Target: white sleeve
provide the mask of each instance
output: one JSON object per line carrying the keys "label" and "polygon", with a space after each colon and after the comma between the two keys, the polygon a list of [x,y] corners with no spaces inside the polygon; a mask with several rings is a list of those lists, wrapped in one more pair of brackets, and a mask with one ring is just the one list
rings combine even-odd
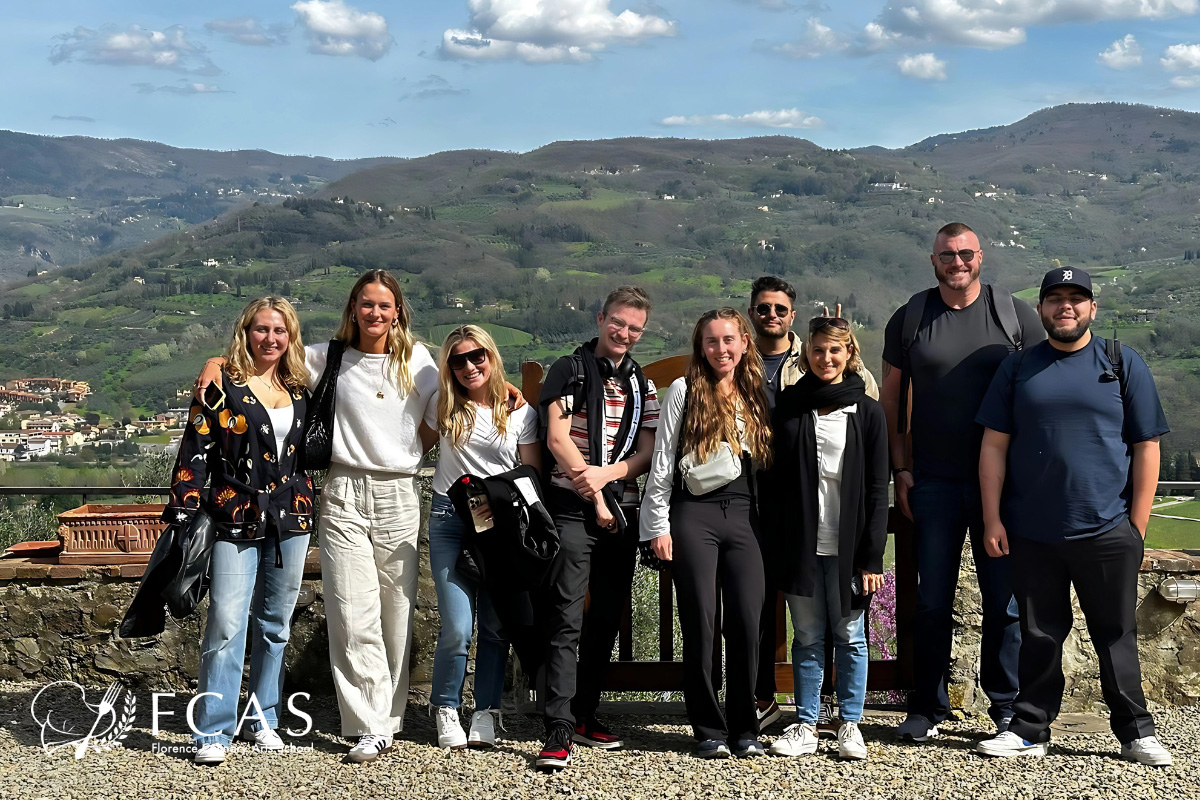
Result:
{"label": "white sleeve", "polygon": [[417,342],[414,346],[411,362],[414,386],[414,392],[419,399],[420,418],[425,420],[431,409],[436,419],[436,400],[439,383],[439,376],[438,367],[425,343]]}
{"label": "white sleeve", "polygon": [[327,361],[328,343],[317,344],[305,346],[305,364],[309,372],[307,384],[310,391],[315,391],[324,371]]}
{"label": "white sleeve", "polygon": [[524,414],[520,418],[521,423],[518,432],[518,444],[522,445],[535,443],[539,441],[538,430],[538,416],[534,406],[527,405],[513,413],[519,415]]}
{"label": "white sleeve", "polygon": [[437,415],[438,415],[438,400],[439,392],[435,390],[426,405],[423,420],[426,425],[434,431],[439,431]]}
{"label": "white sleeve", "polygon": [[672,489],[676,464],[675,460],[683,418],[687,392],[686,379],[681,377],[672,383],[662,404],[661,413],[655,439],[655,444],[640,511],[640,539],[644,541],[670,534],[669,512]]}

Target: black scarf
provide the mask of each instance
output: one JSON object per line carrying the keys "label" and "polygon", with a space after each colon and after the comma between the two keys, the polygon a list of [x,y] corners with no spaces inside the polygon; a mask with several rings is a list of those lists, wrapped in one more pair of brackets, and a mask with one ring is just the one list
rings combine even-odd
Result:
{"label": "black scarf", "polygon": [[827,384],[815,376],[813,372],[807,371],[797,383],[793,401],[801,408],[807,410],[826,408],[840,408],[855,404],[861,401],[865,393],[865,381],[857,373],[846,371],[841,382],[834,384]]}

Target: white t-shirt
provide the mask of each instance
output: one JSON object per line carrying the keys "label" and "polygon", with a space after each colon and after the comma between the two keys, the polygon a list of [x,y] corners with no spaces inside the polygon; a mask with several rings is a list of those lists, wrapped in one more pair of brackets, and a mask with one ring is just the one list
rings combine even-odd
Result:
{"label": "white t-shirt", "polygon": [[[425,344],[417,343],[413,349],[410,366],[414,381],[414,391],[402,395],[386,371],[387,355],[367,354],[348,346],[343,355],[337,387],[334,416],[334,432],[331,462],[359,469],[410,474],[417,473],[423,454],[417,429],[437,391],[438,369]],[[326,364],[328,342],[305,347],[306,365],[310,372],[309,387],[315,390]]]}
{"label": "white t-shirt", "polygon": [[284,442],[294,420],[294,406],[290,404],[281,408],[265,408],[271,421],[272,429],[276,443],[277,457],[282,458]]}
{"label": "white t-shirt", "polygon": [[[454,445],[450,437],[439,433],[440,454],[433,480],[433,491],[445,495],[454,481],[466,473],[486,477],[506,472],[518,466],[518,445],[538,442],[538,421],[536,407],[527,405],[510,413],[505,435],[501,438],[495,426],[492,409],[475,406],[475,422],[467,442],[461,447]],[[432,429],[437,431],[437,396],[426,406],[425,423]]]}
{"label": "white t-shirt", "polygon": [[820,556],[837,556],[840,531],[841,487],[848,421],[848,414],[856,411],[856,405],[851,405],[822,416],[813,409],[819,480],[818,489],[818,522],[816,554]]}

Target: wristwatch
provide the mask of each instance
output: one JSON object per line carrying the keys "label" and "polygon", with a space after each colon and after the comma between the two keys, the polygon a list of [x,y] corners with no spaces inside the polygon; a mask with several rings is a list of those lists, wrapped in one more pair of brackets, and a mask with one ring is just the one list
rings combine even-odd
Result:
{"label": "wristwatch", "polygon": [[901,472],[911,472],[910,468],[904,467],[897,467],[892,470],[893,479]]}

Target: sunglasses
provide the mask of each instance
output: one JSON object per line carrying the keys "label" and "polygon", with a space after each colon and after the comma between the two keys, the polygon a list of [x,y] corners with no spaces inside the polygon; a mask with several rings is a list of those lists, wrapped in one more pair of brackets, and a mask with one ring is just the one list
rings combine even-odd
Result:
{"label": "sunglasses", "polygon": [[961,259],[964,264],[970,264],[981,251],[969,249],[964,249],[957,251],[944,251],[936,254],[940,262],[944,265],[949,265],[954,263],[956,257]]}
{"label": "sunglasses", "polygon": [[768,317],[771,313],[773,308],[776,315],[781,318],[785,317],[793,311],[790,307],[780,304],[759,303],[754,309],[755,313],[761,317]]}
{"label": "sunglasses", "polygon": [[847,319],[839,317],[821,316],[810,319],[809,328],[810,332],[816,332],[827,326],[837,328],[843,330],[849,330],[851,326]]}
{"label": "sunglasses", "polygon": [[481,347],[473,350],[462,353],[452,354],[448,358],[448,365],[453,370],[463,369],[469,360],[474,366],[481,366],[487,361],[488,357],[486,349]]}

